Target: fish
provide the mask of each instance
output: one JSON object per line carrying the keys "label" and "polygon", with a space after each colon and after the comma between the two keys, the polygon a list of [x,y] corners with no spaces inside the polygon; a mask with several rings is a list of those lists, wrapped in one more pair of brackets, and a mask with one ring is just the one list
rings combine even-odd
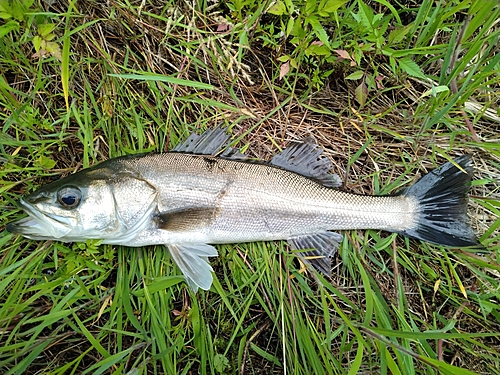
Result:
{"label": "fish", "polygon": [[169,152],[128,155],[110,159],[43,186],[19,200],[18,204],[29,216],[7,225],[7,230],[33,240],[55,240],[65,242],[76,242],[99,238],[105,244],[139,247],[164,244],[193,291],[210,289],[213,281],[213,270],[208,259],[218,255],[216,244],[283,240],[316,270],[330,277],[332,261],[343,239],[339,230],[374,229],[397,233],[434,244],[455,247],[482,247],[468,222],[467,215],[468,192],[473,174],[472,156],[463,155],[431,171],[409,187],[393,195],[381,196],[359,195],[339,189],[341,183],[338,176],[330,173],[332,164],[312,138],[294,143],[267,162],[257,161],[228,146],[231,135],[220,125],[199,135],[194,133]]}

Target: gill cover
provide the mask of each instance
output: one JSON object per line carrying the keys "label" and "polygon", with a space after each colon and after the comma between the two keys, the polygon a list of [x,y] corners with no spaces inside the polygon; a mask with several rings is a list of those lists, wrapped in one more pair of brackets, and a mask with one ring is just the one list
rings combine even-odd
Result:
{"label": "gill cover", "polygon": [[150,218],[150,216],[157,206],[156,201],[157,192],[156,188],[147,181],[134,174],[128,173],[122,173],[115,175],[110,185],[114,202],[115,212],[118,222],[121,223],[123,234],[129,234],[131,238],[136,235],[138,231],[142,230],[146,223]]}

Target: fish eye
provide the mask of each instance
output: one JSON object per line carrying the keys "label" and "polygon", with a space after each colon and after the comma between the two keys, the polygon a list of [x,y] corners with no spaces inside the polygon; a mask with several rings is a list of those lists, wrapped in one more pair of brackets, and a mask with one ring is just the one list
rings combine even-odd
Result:
{"label": "fish eye", "polygon": [[68,209],[72,209],[78,206],[81,200],[82,195],[79,189],[72,187],[65,187],[58,191],[58,201],[64,208]]}

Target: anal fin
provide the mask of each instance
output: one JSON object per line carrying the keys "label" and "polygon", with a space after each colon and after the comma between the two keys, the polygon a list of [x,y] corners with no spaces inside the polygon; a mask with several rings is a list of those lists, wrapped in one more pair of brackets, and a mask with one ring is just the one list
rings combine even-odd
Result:
{"label": "anal fin", "polygon": [[331,275],[331,258],[336,254],[343,237],[339,233],[325,231],[320,233],[292,237],[287,240],[293,250],[306,250],[299,253],[300,257],[306,262],[310,264],[317,270],[330,277]]}
{"label": "anal fin", "polygon": [[197,292],[198,288],[205,290],[209,290],[213,280],[212,274],[213,270],[209,262],[208,257],[215,257],[218,255],[217,251],[213,246],[201,243],[197,244],[186,243],[184,244],[167,244],[167,246],[173,259],[185,277],[188,284],[193,291]]}

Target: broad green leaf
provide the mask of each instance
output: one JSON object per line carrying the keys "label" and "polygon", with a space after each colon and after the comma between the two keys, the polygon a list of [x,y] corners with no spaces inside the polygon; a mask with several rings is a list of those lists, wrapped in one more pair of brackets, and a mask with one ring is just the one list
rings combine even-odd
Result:
{"label": "broad green leaf", "polygon": [[308,16],[312,14],[316,11],[317,7],[317,1],[315,0],[306,0],[306,4],[305,6],[304,13],[307,17]]}
{"label": "broad green leaf", "polygon": [[56,35],[52,33],[51,33],[47,35],[43,38],[47,41],[53,41],[51,40],[55,39]]}
{"label": "broad green leaf", "polygon": [[309,17],[305,20],[311,25],[316,35],[322,43],[323,42],[326,46],[330,46],[329,45],[328,35],[319,21],[317,17]]}
{"label": "broad green leaf", "polygon": [[45,50],[55,57],[59,60],[63,59],[62,58],[61,50],[59,46],[56,42],[46,42]]}
{"label": "broad green leaf", "polygon": [[214,367],[217,372],[220,373],[225,373],[230,366],[229,360],[228,359],[225,355],[221,354],[216,354],[213,359],[214,363]]}
{"label": "broad green leaf", "polygon": [[0,26],[0,38],[6,35],[12,31],[15,30],[19,30],[19,26],[20,27],[18,22],[13,20],[11,20],[4,24],[5,25]]}
{"label": "broad green leaf", "polygon": [[287,23],[286,32],[286,37],[290,36],[294,27],[294,25],[295,19],[292,17],[290,17]]}
{"label": "broad green leaf", "polygon": [[38,33],[45,39],[54,29],[56,25],[53,23],[47,23],[38,26]]}
{"label": "broad green leaf", "polygon": [[33,44],[36,52],[38,52],[41,48],[43,40],[42,39],[40,36],[37,35],[33,37]]}
{"label": "broad green leaf", "polygon": [[329,56],[331,53],[328,47],[323,44],[313,43],[307,47],[305,51],[306,56],[314,55],[315,56]]}
{"label": "broad green leaf", "polygon": [[346,77],[345,78],[345,79],[350,80],[356,80],[360,79],[364,76],[364,72],[359,70],[352,73]]}
{"label": "broad green leaf", "polygon": [[325,5],[321,10],[321,11],[329,13],[332,13],[336,11],[341,7],[349,1],[347,0],[328,0]]}
{"label": "broad green leaf", "polygon": [[25,8],[25,9],[29,9],[34,4],[35,0],[23,0],[23,4]]}
{"label": "broad green leaf", "polygon": [[362,0],[358,0],[359,11],[358,14],[359,20],[364,27],[368,29],[372,29],[373,28],[373,24],[374,14],[371,8],[365,4],[364,4]]}
{"label": "broad green leaf", "polygon": [[355,95],[357,100],[361,107],[364,107],[368,94],[368,90],[366,85],[363,81],[355,90]]}
{"label": "broad green leaf", "polygon": [[7,3],[0,3],[0,18],[6,20],[12,18],[11,10],[10,9]]}
{"label": "broad green leaf", "polygon": [[426,77],[423,73],[420,68],[414,61],[409,58],[404,58],[399,60],[398,61],[399,65],[401,69],[409,75],[413,77],[424,79],[426,79]]}
{"label": "broad green leaf", "polygon": [[52,169],[56,165],[56,161],[48,157],[41,155],[37,160],[37,162],[42,168],[47,169]]}
{"label": "broad green leaf", "polygon": [[22,1],[12,1],[11,4],[10,12],[11,16],[19,21],[22,21],[24,17],[26,11],[25,6]]}
{"label": "broad green leaf", "polygon": [[389,44],[398,43],[404,40],[404,39],[413,26],[412,24],[403,27],[399,27],[391,31],[388,37],[388,42]]}
{"label": "broad green leaf", "polygon": [[286,14],[287,10],[285,5],[282,1],[278,0],[268,9],[267,13],[268,13],[280,16]]}

